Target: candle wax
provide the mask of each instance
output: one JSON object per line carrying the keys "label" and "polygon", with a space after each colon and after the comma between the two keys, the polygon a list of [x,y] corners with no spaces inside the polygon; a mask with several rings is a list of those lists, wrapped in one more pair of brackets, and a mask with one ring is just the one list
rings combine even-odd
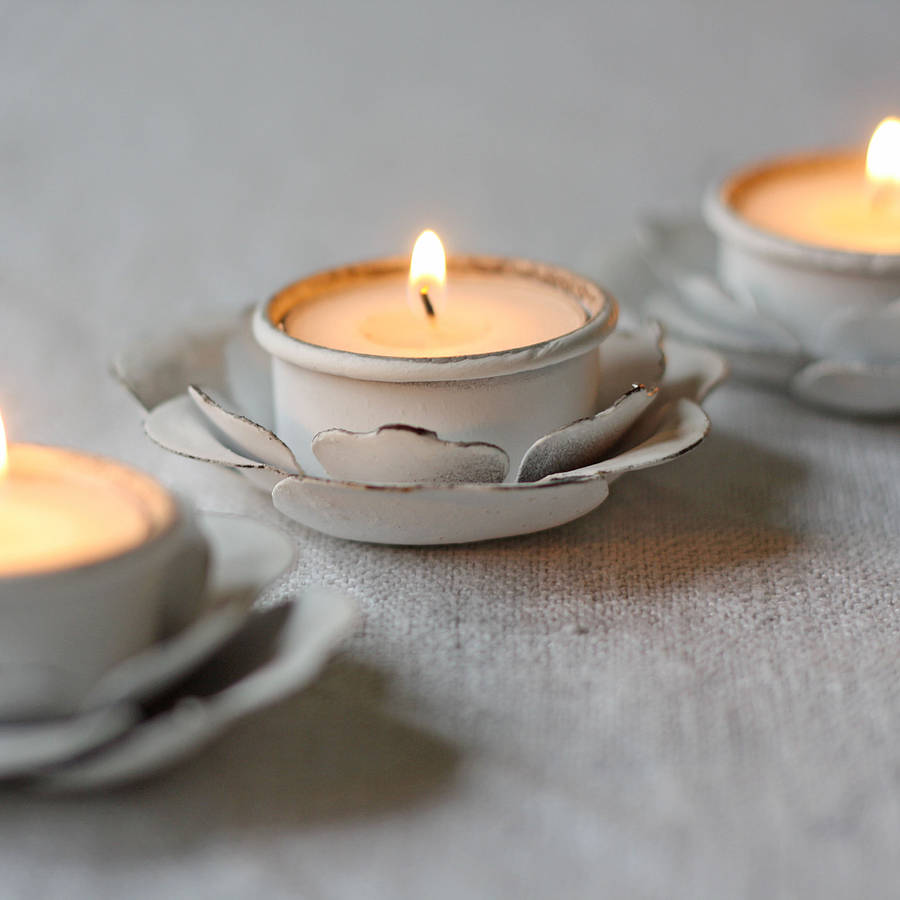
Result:
{"label": "candle wax", "polygon": [[0,577],[32,574],[92,563],[117,555],[137,546],[155,533],[161,518],[171,514],[170,500],[167,494],[147,477],[111,462],[61,449],[34,445],[12,444],[9,448],[9,469],[0,479]]}
{"label": "candle wax", "polygon": [[766,169],[750,176],[734,187],[729,198],[731,206],[748,222],[757,227],[803,243],[851,251],[878,253],[900,253],[900,186],[887,184],[880,188],[866,179],[864,155],[836,155],[786,162],[782,165]]}
{"label": "candle wax", "polygon": [[551,285],[530,279],[505,276],[450,274],[444,308],[432,318],[408,306],[406,278],[400,275],[375,279],[319,295],[296,306],[283,317],[285,333],[312,344],[363,354],[412,358],[447,357],[488,353],[531,345],[563,335],[582,326],[588,317],[576,299]]}

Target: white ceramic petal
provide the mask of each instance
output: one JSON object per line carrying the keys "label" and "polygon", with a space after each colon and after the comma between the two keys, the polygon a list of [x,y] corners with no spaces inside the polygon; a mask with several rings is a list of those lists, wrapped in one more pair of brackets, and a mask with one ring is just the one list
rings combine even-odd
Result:
{"label": "white ceramic petal", "polygon": [[686,310],[712,326],[732,335],[732,342],[745,343],[781,354],[798,354],[802,353],[799,341],[780,323],[770,317],[761,316],[752,299],[742,299],[732,291],[726,291],[713,276],[702,273],[696,273],[678,279],[673,285]]}
{"label": "white ceramic petal", "polygon": [[271,395],[269,358],[252,337],[250,326],[252,307],[227,317],[209,320],[198,330],[175,328],[172,333],[149,339],[145,338],[118,354],[111,365],[113,373],[148,410],[182,393],[193,383],[202,384],[231,399],[235,408],[245,410],[252,419],[267,427],[273,422]]}
{"label": "white ceramic petal", "polygon": [[680,304],[702,320],[712,321],[728,332],[737,324],[742,335],[747,327],[754,331],[761,329],[766,340],[789,349],[798,349],[797,341],[778,323],[770,323],[761,318],[754,298],[747,292],[725,291],[716,279],[717,251],[715,237],[700,219],[657,219],[647,219],[639,225],[637,233],[646,263],[656,274],[661,283],[673,289]]}
{"label": "white ceramic petal", "polygon": [[330,476],[339,480],[372,483],[421,483],[444,484],[502,482],[509,471],[509,458],[505,451],[493,444],[477,442],[453,442],[441,440],[433,431],[399,424],[383,426],[372,432],[357,433],[335,428],[321,432],[313,439],[312,448],[316,457]]}
{"label": "white ceramic petal", "polygon": [[709,431],[709,421],[701,407],[684,397],[652,411],[648,415],[626,439],[629,446],[614,456],[600,463],[567,473],[547,476],[540,484],[560,484],[570,477],[601,475],[611,480],[627,472],[659,465],[681,456],[701,442]]}
{"label": "white ceramic petal", "polygon": [[799,341],[780,323],[759,313],[752,298],[743,298],[731,291],[726,291],[712,275],[702,272],[682,274],[669,280],[663,292],[654,292],[646,301],[645,312],[660,318],[669,329],[693,340],[700,340],[718,347],[742,349],[755,348],[786,356],[804,356]]}
{"label": "white ceramic petal", "polygon": [[754,327],[763,320],[743,313],[746,321],[742,323],[734,317],[729,321],[721,317],[703,314],[671,290],[652,293],[646,300],[644,307],[645,312],[663,322],[669,332],[692,342],[709,346],[729,355],[750,353],[764,355],[767,360],[776,359],[781,369],[786,368],[792,373],[809,358],[801,351],[796,341],[776,324],[762,329]]}
{"label": "white ceramic petal", "polygon": [[514,484],[435,486],[420,485],[398,486],[379,486],[318,479],[290,477],[276,486],[273,496],[276,507],[287,516],[307,526],[337,537],[385,544],[424,545],[463,543],[530,533],[568,522],[592,510],[606,498],[608,491],[604,478],[589,478],[561,486],[518,485]]}
{"label": "white ceramic petal", "polygon": [[765,351],[757,351],[752,348],[742,349],[722,347],[713,343],[700,341],[697,346],[703,345],[720,354],[727,360],[728,369],[736,378],[750,383],[783,389],[787,387],[792,377],[809,361],[808,357],[784,356]]}
{"label": "white ceramic petal", "polygon": [[662,329],[656,321],[649,320],[633,331],[617,331],[606,340],[600,350],[603,381],[598,392],[596,408],[602,410],[607,409],[635,385],[650,387],[658,385],[663,377],[666,367],[666,360],[662,345]]}
{"label": "white ceramic petal", "polygon": [[196,619],[167,639],[126,660],[105,675],[95,686],[82,704],[86,710],[125,700],[138,701],[158,693],[198,666],[241,627],[252,604],[262,590],[284,572],[295,557],[294,546],[284,531],[242,516],[200,513],[197,520],[209,547],[210,563],[206,588],[198,609],[192,610]]}
{"label": "white ceramic petal", "polygon": [[661,385],[658,406],[683,397],[699,403],[717,386],[727,378],[729,370],[728,365],[720,354],[705,347],[683,342],[667,336],[663,342],[667,363],[666,373]]}
{"label": "white ceramic petal", "polygon": [[215,609],[227,604],[236,603],[245,608],[253,603],[261,590],[283,574],[295,562],[296,548],[294,541],[282,529],[239,515],[204,513],[199,518],[201,526],[209,541],[212,561],[207,588],[208,594],[207,608]]}
{"label": "white ceramic petal", "polygon": [[[655,271],[664,290],[643,291],[645,314],[659,318],[671,332],[693,342],[704,344],[726,354],[736,374],[749,380],[783,385],[809,359],[796,338],[781,323],[760,315],[752,296],[723,290],[715,275],[715,241],[709,229],[700,220],[655,220],[645,223],[638,232],[647,265]],[[637,285],[646,282],[636,262],[631,260],[629,276],[621,275]]]}
{"label": "white ceramic petal", "polygon": [[239,629],[248,613],[235,606],[209,614],[172,637],[125,661],[104,676],[91,691],[82,704],[84,709],[94,709],[125,700],[139,700],[163,690],[203,661]]}
{"label": "white ceramic petal", "polygon": [[731,328],[723,328],[717,324],[712,324],[685,307],[680,298],[672,290],[656,290],[648,296],[642,306],[645,313],[666,324],[669,334],[677,334],[684,338],[695,342],[729,348],[738,347],[742,349],[751,346],[742,336]]}
{"label": "white ceramic petal", "polygon": [[658,388],[644,388],[636,385],[612,405],[593,416],[573,423],[539,439],[527,451],[518,470],[516,482],[536,482],[553,473],[560,473],[581,468],[600,461],[605,453],[622,437],[657,396]]}
{"label": "white ceramic petal", "polygon": [[828,349],[829,358],[880,365],[900,364],[900,299],[878,310],[866,312],[852,309],[838,313],[824,323],[821,340],[822,345]]}
{"label": "white ceramic petal", "polygon": [[[757,305],[749,292],[724,291],[716,278],[717,260],[716,242],[711,232],[701,220],[695,218],[683,219],[650,218],[639,224],[636,232],[644,263],[655,273],[659,283],[670,289],[674,295],[673,300],[691,316],[712,324],[739,341],[742,334],[734,335],[735,325],[741,324],[755,330],[761,327],[767,335],[769,324],[760,318]],[[772,323],[771,330],[776,343],[786,342],[786,346],[796,349],[796,340],[777,323]],[[664,318],[666,325],[673,325]]]}
{"label": "white ceramic petal", "polygon": [[[684,304],[702,317],[720,322],[724,326],[747,326],[754,330],[764,327],[766,323],[760,319],[759,311],[753,298],[747,293],[724,289],[712,271],[696,270],[678,276],[670,282],[676,289]],[[790,342],[793,347],[795,343],[791,337],[779,327],[775,330],[777,336]]]}
{"label": "white ceramic petal", "polygon": [[791,384],[791,389],[795,396],[804,401],[828,410],[844,413],[865,415],[890,416],[900,415],[900,365],[882,366],[832,360],[824,360],[809,365],[796,375]]}
{"label": "white ceramic petal", "polygon": [[215,399],[204,389],[195,385],[190,385],[187,393],[197,408],[209,422],[217,436],[228,446],[233,446],[238,452],[268,465],[284,474],[301,474],[301,470],[292,452],[280,439],[269,430],[247,418],[231,411]]}
{"label": "white ceramic petal", "polygon": [[122,784],[148,775],[181,760],[244,715],[271,704],[293,692],[313,679],[335,648],[351,632],[357,615],[356,604],[348,597],[323,588],[309,588],[292,601],[252,614],[244,629],[204,666],[193,682],[186,685],[186,694],[169,710],[149,718],[119,740],[82,759],[48,770],[35,786],[46,791],[80,791]]}
{"label": "white ceramic petal", "polygon": [[647,313],[666,323],[670,333],[699,346],[707,346],[715,349],[726,356],[730,367],[736,376],[749,381],[783,387],[798,370],[808,361],[806,357],[786,356],[758,350],[731,329],[725,330],[700,319],[692,313],[685,310],[684,306],[668,292],[656,292],[647,298],[644,308]]}
{"label": "white ceramic petal", "polygon": [[159,337],[144,338],[117,354],[111,365],[113,374],[135,397],[145,409],[149,410],[185,391],[188,384],[198,380],[225,389],[224,349],[234,329],[234,320],[216,326],[212,325],[197,333],[174,331]]}
{"label": "white ceramic petal", "polygon": [[155,443],[172,452],[193,459],[237,469],[249,477],[254,476],[256,485],[267,491],[284,477],[284,473],[258,461],[232,451],[213,436],[206,419],[202,416],[189,396],[183,394],[165,402],[154,408],[147,417],[144,424],[146,433]]}
{"label": "white ceramic petal", "polygon": [[20,724],[0,724],[0,779],[23,777],[38,768],[58,763],[85,753],[122,735],[134,724],[138,717],[137,708],[129,705],[110,706],[77,716]]}

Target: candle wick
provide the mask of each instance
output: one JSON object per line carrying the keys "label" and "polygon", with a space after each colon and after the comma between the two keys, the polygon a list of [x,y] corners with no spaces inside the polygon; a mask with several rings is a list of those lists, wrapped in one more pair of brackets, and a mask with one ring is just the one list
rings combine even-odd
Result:
{"label": "candle wick", "polygon": [[427,288],[422,288],[420,291],[420,298],[422,301],[426,313],[429,318],[434,318],[436,314],[433,305],[430,300]]}

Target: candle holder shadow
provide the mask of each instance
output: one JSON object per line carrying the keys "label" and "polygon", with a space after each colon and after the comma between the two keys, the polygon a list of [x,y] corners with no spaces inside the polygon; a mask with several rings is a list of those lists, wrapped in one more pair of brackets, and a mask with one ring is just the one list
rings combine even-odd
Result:
{"label": "candle holder shadow", "polygon": [[[269,357],[255,346],[251,333],[251,310],[226,323],[215,323],[200,333],[184,332],[131,348],[116,359],[113,372],[146,408],[145,430],[152,440],[174,453],[238,471],[257,488],[271,493],[275,507],[291,519],[328,534],[347,539],[397,545],[434,545],[472,542],[535,532],[571,521],[598,507],[608,495],[609,484],[625,472],[666,463],[702,442],[710,424],[699,402],[725,377],[726,365],[718,354],[664,337],[652,321],[631,332],[615,331],[597,351],[601,376],[590,415],[555,429],[535,440],[507,475],[508,454],[501,441],[453,442],[416,422],[386,421],[370,432],[325,429],[313,441],[320,465],[331,467],[336,478],[307,475],[297,463],[300,453],[273,432]],[[531,408],[515,410],[521,418],[532,415]]]}

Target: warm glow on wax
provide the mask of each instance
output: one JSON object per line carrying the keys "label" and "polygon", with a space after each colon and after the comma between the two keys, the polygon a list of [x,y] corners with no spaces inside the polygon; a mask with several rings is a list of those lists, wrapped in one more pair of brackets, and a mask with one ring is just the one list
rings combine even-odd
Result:
{"label": "warm glow on wax", "polygon": [[446,260],[443,246],[435,232],[426,229],[419,237],[414,246],[411,259],[407,294],[410,307],[416,315],[434,319],[442,311],[446,297]]}
{"label": "warm glow on wax", "polygon": [[279,326],[289,337],[322,347],[366,355],[409,359],[454,357],[493,353],[543,342],[573,331],[585,324],[585,309],[573,296],[541,278],[520,277],[512,272],[491,271],[496,260],[489,265],[458,257],[453,272],[452,301],[448,303],[447,262],[441,240],[429,229],[418,236],[408,267],[403,261],[377,262],[366,276],[366,266],[337,271],[323,281],[326,289],[317,288],[291,302],[290,294],[311,283],[302,280],[278,294],[281,320]]}
{"label": "warm glow on wax", "polygon": [[6,475],[8,470],[8,455],[7,440],[2,415],[0,415],[0,480]]}
{"label": "warm glow on wax", "polygon": [[871,182],[900,184],[900,119],[893,117],[887,117],[880,123],[873,134],[868,146],[866,160],[866,175]]}

